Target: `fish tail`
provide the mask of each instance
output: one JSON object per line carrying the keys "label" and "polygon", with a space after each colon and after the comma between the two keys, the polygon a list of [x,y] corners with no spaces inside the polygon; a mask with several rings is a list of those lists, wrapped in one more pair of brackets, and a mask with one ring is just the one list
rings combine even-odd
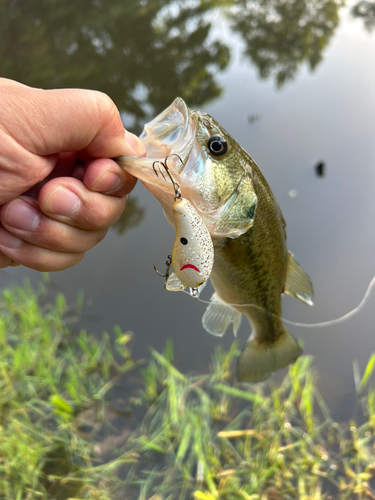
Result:
{"label": "fish tail", "polygon": [[265,380],[275,371],[285,367],[296,360],[302,354],[302,350],[297,342],[285,328],[281,326],[282,332],[278,339],[272,343],[260,343],[255,336],[251,336],[245,345],[238,359],[236,369],[238,381],[259,382]]}

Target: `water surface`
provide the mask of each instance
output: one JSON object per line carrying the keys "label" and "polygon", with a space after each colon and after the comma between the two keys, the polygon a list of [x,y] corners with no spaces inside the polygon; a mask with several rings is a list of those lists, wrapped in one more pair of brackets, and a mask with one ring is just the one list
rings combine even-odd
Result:
{"label": "water surface", "polygon": [[[372,31],[371,10],[364,10],[364,2],[343,7],[338,1],[307,2],[303,4],[281,0],[257,2],[237,2],[235,7],[219,10],[214,2],[188,2],[185,9],[168,1],[72,0],[58,4],[47,0],[19,1],[13,0],[0,3],[0,76],[16,79],[26,84],[48,88],[69,86],[98,89],[108,93],[121,110],[125,126],[139,134],[145,121],[167,106],[179,94],[191,106],[210,113],[232,134],[257,162],[274,192],[287,222],[288,247],[312,279],[315,292],[315,305],[312,309],[290,297],[283,298],[283,316],[291,320],[312,323],[339,317],[358,304],[375,272],[375,191],[375,35]],[[134,355],[147,356],[149,345],[161,351],[167,339],[174,339],[176,365],[183,371],[202,371],[208,368],[216,344],[230,345],[233,337],[229,331],[222,340],[211,336],[202,329],[201,318],[206,306],[184,294],[164,292],[163,280],[153,272],[153,263],[161,270],[173,244],[174,232],[164,219],[159,204],[139,183],[132,194],[123,220],[73,269],[51,274],[51,291],[61,289],[72,302],[79,290],[84,290],[85,302],[81,324],[99,334],[116,324],[135,333]],[[305,353],[312,354],[320,374],[320,388],[340,419],[350,417],[355,396],[351,362],[356,358],[362,370],[375,346],[374,319],[375,293],[360,314],[341,325],[312,330],[290,326],[291,333],[303,341]],[[0,273],[3,288],[28,276],[36,284],[40,279],[39,273],[22,268],[13,268]],[[251,331],[244,319],[240,331],[240,342],[244,343]],[[324,176],[317,176],[315,167],[320,161],[325,163]],[[202,297],[209,300],[209,290]]]}

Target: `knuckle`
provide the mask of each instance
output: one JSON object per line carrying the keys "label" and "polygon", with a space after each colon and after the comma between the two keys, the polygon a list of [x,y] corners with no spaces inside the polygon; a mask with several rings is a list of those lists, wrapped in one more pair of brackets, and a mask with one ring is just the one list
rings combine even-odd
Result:
{"label": "knuckle", "polygon": [[102,119],[103,114],[105,116],[110,115],[116,111],[116,107],[112,99],[106,94],[102,92],[98,91],[92,91],[91,95],[93,100],[93,104],[95,105],[96,112],[98,119]]}
{"label": "knuckle", "polygon": [[116,107],[113,100],[109,97],[106,93],[98,91],[93,91],[94,98],[95,98],[98,111],[108,110],[112,110],[112,109],[116,110]]}
{"label": "knuckle", "polygon": [[61,231],[51,231],[45,232],[39,234],[40,240],[40,244],[44,244],[49,247],[57,251],[67,251],[68,249],[75,250],[75,247],[80,244],[80,238],[72,238],[69,232]]}
{"label": "knuckle", "polygon": [[97,230],[103,230],[108,228],[111,224],[113,217],[113,210],[107,205],[103,203],[99,210],[95,209],[89,211],[86,218],[86,222],[92,229]]}
{"label": "knuckle", "polygon": [[0,251],[0,269],[3,269],[11,265],[12,263],[12,259],[8,257],[2,253]]}
{"label": "knuckle", "polygon": [[104,115],[106,118],[106,122],[111,125],[113,132],[117,132],[119,134],[123,133],[123,126],[120,114],[113,100],[106,94],[102,92],[98,91],[93,91],[94,100],[95,100],[97,116],[101,119]]}
{"label": "knuckle", "polygon": [[40,272],[49,272],[62,271],[71,267],[77,264],[84,258],[85,252],[80,252],[68,254],[63,254],[57,255],[56,252],[52,252],[48,255],[35,256],[36,258],[34,262],[27,266],[31,268]]}
{"label": "knuckle", "polygon": [[63,227],[60,226],[59,230],[41,231],[38,236],[38,243],[45,247],[57,252],[62,252],[75,253],[84,252],[90,249],[103,239],[108,229],[98,230],[85,230],[73,228],[69,226]]}
{"label": "knuckle", "polygon": [[101,231],[97,231],[97,240],[95,244],[97,244],[101,242],[105,237],[108,231],[108,228],[102,230]]}

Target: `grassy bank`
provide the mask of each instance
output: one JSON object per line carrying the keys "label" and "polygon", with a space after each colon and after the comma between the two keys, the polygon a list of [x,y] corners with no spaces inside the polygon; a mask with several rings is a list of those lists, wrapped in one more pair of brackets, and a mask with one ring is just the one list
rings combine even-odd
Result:
{"label": "grassy bank", "polygon": [[364,418],[360,425],[354,421],[339,425],[331,419],[329,410],[316,388],[315,377],[309,356],[301,357],[278,386],[273,382],[249,386],[236,384],[231,371],[237,354],[236,343],[227,353],[217,348],[211,373],[194,377],[183,374],[174,367],[172,346],[168,344],[163,355],[153,350],[147,363],[135,362],[129,350],[131,335],[115,328],[111,339],[106,333],[98,340],[84,332],[73,332],[69,325],[76,311],[68,310],[63,296],[58,295],[53,303],[27,286],[4,291],[0,300],[0,498],[8,500],[39,499],[88,499],[115,500],[135,498],[174,499],[194,498],[202,500],[227,499],[261,500],[296,499],[375,499],[375,391],[370,382],[375,360],[373,355],[363,376],[358,382]]}

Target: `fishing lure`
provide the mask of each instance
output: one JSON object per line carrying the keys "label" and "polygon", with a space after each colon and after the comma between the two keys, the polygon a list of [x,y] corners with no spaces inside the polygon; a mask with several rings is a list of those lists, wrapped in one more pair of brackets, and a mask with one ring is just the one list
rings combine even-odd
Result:
{"label": "fishing lure", "polygon": [[[176,235],[173,247],[172,254],[168,256],[166,263],[167,269],[164,275],[158,272],[154,265],[155,271],[161,276],[166,278],[165,288],[170,291],[182,291],[187,287],[191,287],[193,296],[197,296],[211,274],[214,260],[214,250],[212,240],[209,232],[202,219],[191,203],[181,195],[180,187],[174,179],[167,165],[168,156],[164,162],[158,161],[154,162],[153,167],[155,173],[158,177],[157,165],[161,174],[165,178],[160,166],[162,166],[169,177],[172,183],[175,192],[175,196],[173,208],[173,213],[176,230]],[[172,265],[174,273],[168,274]]]}

